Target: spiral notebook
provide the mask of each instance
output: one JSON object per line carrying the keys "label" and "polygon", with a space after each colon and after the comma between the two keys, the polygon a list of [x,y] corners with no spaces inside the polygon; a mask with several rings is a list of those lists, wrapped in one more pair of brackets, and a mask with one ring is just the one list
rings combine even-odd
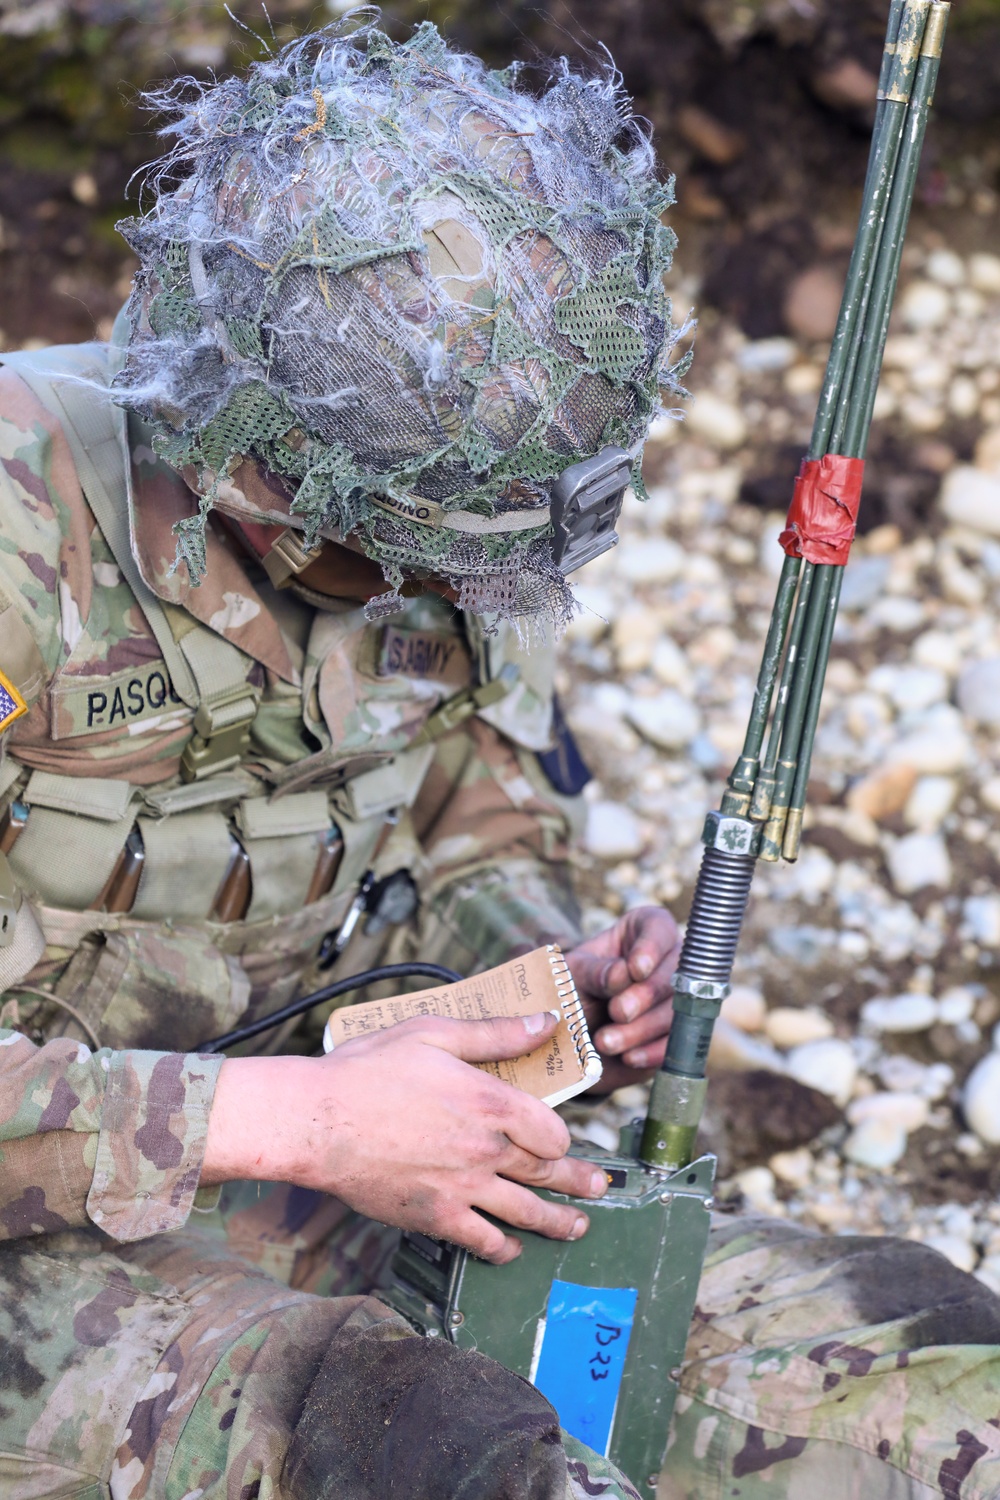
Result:
{"label": "spiral notebook", "polygon": [[553,1106],[574,1096],[601,1079],[602,1064],[589,1036],[581,1002],[561,948],[554,943],[460,982],[394,997],[345,1006],[333,1012],[324,1031],[324,1050],[417,1016],[434,1015],[466,1020],[529,1014],[545,1010],[561,1009],[562,1017],[555,1034],[533,1052],[515,1059],[476,1065]]}

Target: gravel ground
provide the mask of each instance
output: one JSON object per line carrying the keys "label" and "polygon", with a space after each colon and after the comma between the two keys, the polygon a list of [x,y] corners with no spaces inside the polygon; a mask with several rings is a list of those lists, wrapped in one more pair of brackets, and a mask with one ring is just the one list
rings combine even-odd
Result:
{"label": "gravel ground", "polygon": [[[872,435],[884,493],[897,496],[896,516],[858,538],[849,566],[817,745],[803,851],[796,865],[759,866],[731,996],[718,1031],[706,1139],[720,1154],[722,1193],[735,1207],[795,1218],[834,1232],[899,1233],[929,1243],[1000,1291],[1000,1071],[1000,898],[996,877],[1000,848],[1000,623],[1000,257],[978,254],[964,258],[932,243],[910,249]],[[790,337],[751,342],[723,320],[711,319],[699,342],[686,421],[659,421],[649,455],[650,499],[627,504],[620,546],[580,574],[581,609],[564,646],[561,688],[568,716],[593,769],[581,876],[593,931],[623,909],[653,900],[685,912],[700,859],[699,831],[739,750],[780,561],[782,515],[745,502],[778,451],[806,448],[826,347]],[[574,1130],[603,1144],[643,1106],[642,1089],[628,1089],[590,1116],[570,1110]],[[680,282],[675,301],[683,308],[698,289]]]}

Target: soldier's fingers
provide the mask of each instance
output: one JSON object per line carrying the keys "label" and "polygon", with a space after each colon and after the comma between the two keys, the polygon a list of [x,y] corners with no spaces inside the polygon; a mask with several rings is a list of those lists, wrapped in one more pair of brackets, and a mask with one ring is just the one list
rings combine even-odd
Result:
{"label": "soldier's fingers", "polygon": [[512,1147],[510,1153],[497,1168],[500,1174],[511,1180],[532,1186],[545,1187],[554,1192],[583,1197],[601,1197],[605,1191],[607,1182],[605,1173],[588,1162],[567,1155],[558,1161],[542,1160],[530,1153]]}
{"label": "soldier's fingers", "polygon": [[632,1048],[666,1036],[669,1032],[673,1013],[672,1004],[664,1003],[646,1012],[629,1024],[602,1027],[595,1035],[594,1039],[599,1051],[612,1055],[618,1055]]}
{"label": "soldier's fingers", "polygon": [[422,1018],[402,1024],[420,1031],[423,1040],[469,1063],[479,1063],[519,1057],[535,1050],[555,1031],[560,1015],[554,1010],[524,1016],[500,1017],[469,1021],[438,1017]]}
{"label": "soldier's fingers", "polygon": [[654,971],[646,980],[629,984],[611,999],[608,1009],[612,1020],[626,1022],[659,1004],[672,1000],[673,978],[676,971],[680,954],[679,941],[663,956]]}
{"label": "soldier's fingers", "polygon": [[629,912],[623,920],[621,950],[632,979],[641,980],[648,978],[678,941],[678,928],[672,914],[663,907],[644,907]]}
{"label": "soldier's fingers", "polygon": [[540,1197],[529,1189],[497,1177],[476,1201],[476,1206],[516,1228],[529,1230],[553,1239],[572,1240],[580,1238],[589,1227],[589,1219],[575,1205],[552,1203]]}
{"label": "soldier's fingers", "polygon": [[632,981],[628,966],[622,957],[610,957],[589,952],[584,949],[576,949],[569,957],[571,971],[576,985],[581,994],[590,997],[607,1000],[629,985]]}
{"label": "soldier's fingers", "polygon": [[659,1068],[665,1055],[668,1040],[664,1038],[655,1042],[642,1047],[631,1049],[623,1054],[620,1059],[626,1066],[640,1071],[645,1070]]}
{"label": "soldier's fingers", "polygon": [[444,1227],[435,1227],[431,1232],[441,1238],[446,1238],[483,1259],[495,1264],[507,1264],[521,1254],[522,1246],[517,1237],[507,1234],[501,1229],[470,1209],[455,1211]]}

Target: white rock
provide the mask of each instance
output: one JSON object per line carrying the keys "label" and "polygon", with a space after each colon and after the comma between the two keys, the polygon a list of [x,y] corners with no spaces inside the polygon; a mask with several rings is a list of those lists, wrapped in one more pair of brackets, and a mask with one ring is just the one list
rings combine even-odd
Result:
{"label": "white rock", "polygon": [[973,1273],[975,1277],[995,1293],[1000,1294],[1000,1254],[985,1257]]}
{"label": "white rock", "polygon": [[992,893],[969,897],[963,902],[962,909],[964,925],[972,939],[983,947],[994,948],[1000,946],[1000,896]]}
{"label": "white rock", "polygon": [[933,356],[929,356],[918,361],[909,372],[910,383],[913,388],[923,392],[932,392],[941,390],[948,383],[950,368],[946,362]]}
{"label": "white rock", "polygon": [[961,643],[951,634],[938,630],[930,630],[925,632],[914,641],[911,654],[915,663],[921,666],[936,669],[951,676],[958,671],[964,658],[964,653]]}
{"label": "white rock", "polygon": [[989,295],[1000,295],[1000,256],[988,253],[977,253],[970,257],[968,265],[968,277],[970,285],[976,290]]}
{"label": "white rock", "polygon": [[787,1185],[797,1188],[802,1188],[808,1184],[813,1174],[813,1156],[807,1147],[801,1147],[794,1150],[775,1153],[769,1160],[768,1164],[775,1177]]}
{"label": "white rock", "polygon": [[1000,1052],[991,1051],[976,1064],[965,1083],[962,1094],[962,1105],[967,1123],[980,1139],[990,1145],[1000,1144]]}
{"label": "white rock", "polygon": [[971,752],[971,746],[968,736],[960,723],[949,725],[943,723],[939,726],[928,726],[903,737],[889,748],[887,759],[908,764],[919,772],[945,774],[959,771],[967,765]]}
{"label": "white rock", "polygon": [[980,392],[976,381],[967,375],[958,375],[951,381],[948,392],[948,406],[953,415],[963,420],[969,419],[975,416],[979,409],[980,401]]}
{"label": "white rock", "polygon": [[938,998],[939,1021],[949,1025],[956,1025],[972,1020],[976,1003],[976,996],[969,987],[964,985],[951,987]]}
{"label": "white rock", "polygon": [[897,840],[887,849],[886,858],[893,885],[900,894],[906,895],[929,886],[948,888],[952,880],[952,867],[946,844],[941,836],[933,833],[915,832]]}
{"label": "white rock", "polygon": [[692,404],[685,424],[689,430],[709,443],[723,449],[738,448],[747,438],[747,426],[744,416],[736,406],[711,392],[698,393]]}
{"label": "white rock", "polygon": [[905,1054],[889,1054],[881,1059],[877,1066],[877,1074],[888,1090],[893,1091],[923,1093],[928,1070],[926,1066]]}
{"label": "white rock", "polygon": [[797,357],[798,347],[793,339],[781,337],[770,337],[749,342],[740,349],[736,357],[736,362],[741,369],[749,373],[764,373],[779,372],[788,368]]}
{"label": "white rock", "polygon": [[1000,535],[1000,479],[970,465],[957,465],[948,472],[943,481],[939,502],[942,513],[952,522],[995,536]]}
{"label": "white rock", "polygon": [[966,276],[965,264],[959,255],[949,249],[937,249],[928,256],[925,266],[926,275],[933,281],[947,287],[957,287],[962,285]]}
{"label": "white rock", "polygon": [[861,1019],[868,1027],[879,1032],[899,1034],[922,1031],[934,1024],[938,1017],[937,1003],[932,996],[914,992],[909,992],[890,997],[875,997],[865,1002],[861,1008]]}
{"label": "white rock", "polygon": [[590,853],[603,860],[619,860],[634,857],[645,847],[646,839],[638,820],[629,808],[621,804],[608,801],[598,801],[588,805],[585,844]]}
{"label": "white rock", "polygon": [[994,776],[985,781],[980,789],[980,799],[987,808],[995,812],[1000,812],[1000,776]]}
{"label": "white rock", "polygon": [[958,704],[963,713],[975,722],[990,727],[997,727],[1000,723],[1000,657],[993,656],[970,664],[959,676],[956,693]]}
{"label": "white rock", "polygon": [[876,1170],[885,1169],[897,1163],[905,1153],[907,1142],[907,1134],[904,1128],[893,1120],[874,1117],[862,1121],[849,1135],[843,1147],[844,1155],[851,1161],[861,1166]]}
{"label": "white rock", "polygon": [[764,1031],[770,1041],[779,1048],[790,1049],[811,1042],[824,1040],[833,1036],[833,1026],[828,1017],[814,1008],[777,1007],[767,1013],[764,1023]]}
{"label": "white rock", "polygon": [[767,1166],[758,1166],[745,1169],[734,1176],[734,1181],[752,1208],[765,1212],[772,1211],[775,1203],[775,1176]]}
{"label": "white rock", "polygon": [[875,1093],[852,1100],[846,1112],[849,1123],[856,1126],[867,1120],[878,1119],[891,1122],[907,1132],[917,1130],[927,1123],[929,1115],[929,1103],[925,1096],[915,1093],[889,1091]]}
{"label": "white rock", "polygon": [[677,691],[667,689],[653,697],[632,699],[626,716],[633,727],[646,739],[658,747],[666,749],[680,749],[689,744],[701,729],[701,716],[695,705]]}
{"label": "white rock", "polygon": [[916,331],[938,328],[948,319],[951,309],[951,299],[947,291],[940,285],[933,282],[918,280],[910,283],[900,299],[900,315],[905,326]]}
{"label": "white rock", "polygon": [[868,674],[867,683],[873,689],[884,694],[900,712],[920,711],[946,699],[948,691],[947,679],[942,672],[931,667],[913,666],[897,666],[883,663]]}
{"label": "white rock", "polygon": [[961,1271],[972,1272],[976,1264],[977,1256],[974,1248],[968,1240],[952,1234],[939,1233],[928,1235],[922,1243],[941,1254]]}
{"label": "white rock", "polygon": [[748,985],[734,984],[729,994],[722,1003],[720,1016],[741,1031],[748,1033],[758,1032],[762,1029],[767,1012],[766,1002],[760,990]]}
{"label": "white rock", "polygon": [[685,654],[672,638],[663,635],[654,646],[650,662],[650,667],[655,677],[664,685],[678,688],[685,692],[691,687],[691,671]]}
{"label": "white rock", "polygon": [[850,1100],[857,1073],[857,1064],[850,1044],[839,1039],[831,1038],[807,1043],[795,1048],[789,1055],[787,1061],[788,1072],[799,1081],[829,1095],[842,1107]]}
{"label": "white rock", "polygon": [[954,1070],[948,1063],[940,1062],[931,1065],[925,1069],[925,1074],[920,1090],[931,1103],[937,1102],[945,1097],[953,1086],[955,1078]]}
{"label": "white rock", "polygon": [[934,832],[953,809],[958,793],[958,785],[954,778],[941,776],[924,776],[919,779],[905,805],[903,815],[908,826],[922,832]]}
{"label": "white rock", "polygon": [[924,623],[926,612],[922,602],[916,598],[901,596],[886,596],[876,601],[866,613],[867,623],[874,628],[882,628],[901,633],[917,629]]}
{"label": "white rock", "polygon": [[784,1060],[774,1047],[760,1037],[748,1034],[721,1017],[714,1026],[708,1061],[709,1073],[728,1071],[743,1072],[761,1069],[777,1073],[784,1073],[786,1069]]}
{"label": "white rock", "polygon": [[883,555],[866,556],[862,555],[852,558],[844,573],[841,594],[841,607],[848,610],[866,609],[882,595],[891,567],[891,559]]}
{"label": "white rock", "polygon": [[641,541],[627,542],[617,549],[615,560],[615,570],[617,575],[633,583],[653,583],[670,582],[679,576],[684,569],[687,554],[684,549],[675,542],[665,537],[650,537]]}

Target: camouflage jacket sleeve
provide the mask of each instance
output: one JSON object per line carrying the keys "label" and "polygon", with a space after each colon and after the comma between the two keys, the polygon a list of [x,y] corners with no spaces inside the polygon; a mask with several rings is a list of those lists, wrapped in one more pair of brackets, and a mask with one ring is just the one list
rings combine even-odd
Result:
{"label": "camouflage jacket sleeve", "polygon": [[425,919],[422,925],[421,956],[448,955],[447,962],[467,971],[500,963],[513,954],[554,940],[569,948],[580,939],[580,912],[570,877],[570,849],[582,818],[582,798],[561,796],[549,785],[534,753],[522,749],[479,718],[463,733],[453,734],[441,742],[413,812],[425,860]]}
{"label": "camouflage jacket sleeve", "polygon": [[18,1031],[0,1029],[0,1240],[52,1232],[92,1222],[118,1241],[136,1240],[181,1226],[186,1221],[198,1186],[210,1105],[222,1057],[104,1049],[94,1053],[75,1041],[58,1038],[39,1048]]}

